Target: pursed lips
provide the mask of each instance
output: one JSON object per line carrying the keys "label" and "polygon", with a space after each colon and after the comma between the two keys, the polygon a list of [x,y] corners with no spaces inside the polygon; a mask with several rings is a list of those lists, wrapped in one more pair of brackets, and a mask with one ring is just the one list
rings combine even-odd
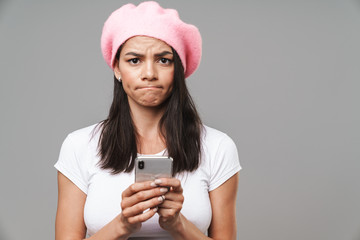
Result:
{"label": "pursed lips", "polygon": [[136,88],[138,89],[159,89],[163,87],[160,86],[143,86],[141,87]]}

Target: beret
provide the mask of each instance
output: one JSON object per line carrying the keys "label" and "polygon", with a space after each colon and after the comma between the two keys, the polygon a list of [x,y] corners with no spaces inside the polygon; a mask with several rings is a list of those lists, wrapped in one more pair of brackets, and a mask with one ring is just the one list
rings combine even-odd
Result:
{"label": "beret", "polygon": [[179,17],[178,12],[174,9],[163,9],[158,3],[153,1],[144,2],[136,6],[132,4],[127,4],[114,11],[108,18],[104,24],[101,39],[101,49],[104,58],[109,67],[113,69],[115,57],[119,47],[128,39],[135,36],[146,36],[155,38],[163,41],[172,47],[178,54],[184,68],[185,77],[189,76],[196,70],[200,63],[202,48],[202,40],[199,30],[193,25],[183,22]]}

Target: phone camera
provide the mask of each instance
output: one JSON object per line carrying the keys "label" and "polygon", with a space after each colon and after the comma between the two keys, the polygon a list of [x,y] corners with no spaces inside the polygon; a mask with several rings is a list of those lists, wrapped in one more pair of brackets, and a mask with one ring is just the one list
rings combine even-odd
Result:
{"label": "phone camera", "polygon": [[139,161],[138,164],[138,168],[140,169],[144,169],[144,161]]}

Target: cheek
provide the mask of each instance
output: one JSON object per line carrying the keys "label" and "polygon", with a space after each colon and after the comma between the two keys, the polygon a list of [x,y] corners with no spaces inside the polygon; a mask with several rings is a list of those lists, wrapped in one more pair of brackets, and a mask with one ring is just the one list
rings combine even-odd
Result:
{"label": "cheek", "polygon": [[137,76],[136,72],[132,71],[123,71],[121,75],[123,87],[126,93],[127,92],[128,94],[129,89],[132,89],[134,87],[137,80]]}
{"label": "cheek", "polygon": [[163,77],[164,81],[164,85],[166,85],[169,90],[170,91],[171,91],[173,87],[174,77],[174,71],[172,71],[174,70],[170,71],[165,75]]}
{"label": "cheek", "polygon": [[133,70],[129,70],[125,68],[122,72],[121,70],[121,75],[122,79],[128,82],[132,82],[136,80],[138,76],[138,73],[137,72]]}

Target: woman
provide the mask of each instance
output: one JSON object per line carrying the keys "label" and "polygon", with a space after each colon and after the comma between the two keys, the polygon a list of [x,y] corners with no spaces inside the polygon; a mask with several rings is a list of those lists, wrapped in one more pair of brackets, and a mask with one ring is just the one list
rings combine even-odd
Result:
{"label": "woman", "polygon": [[[58,170],[58,207],[56,219],[56,239],[83,239],[86,235],[93,239],[236,239],[235,207],[239,165],[236,147],[233,142],[227,135],[216,130],[202,125],[185,84],[185,78],[191,75],[199,65],[201,54],[201,38],[197,28],[181,21],[174,9],[164,9],[154,2],[145,2],[137,6],[128,4],[113,12],[105,23],[102,35],[102,50],[105,60],[114,72],[114,97],[108,118],[99,124],[70,133],[63,143],[58,162],[54,165]],[[168,155],[174,159],[173,178],[163,178],[152,181],[134,183],[134,159],[140,155]]]}

